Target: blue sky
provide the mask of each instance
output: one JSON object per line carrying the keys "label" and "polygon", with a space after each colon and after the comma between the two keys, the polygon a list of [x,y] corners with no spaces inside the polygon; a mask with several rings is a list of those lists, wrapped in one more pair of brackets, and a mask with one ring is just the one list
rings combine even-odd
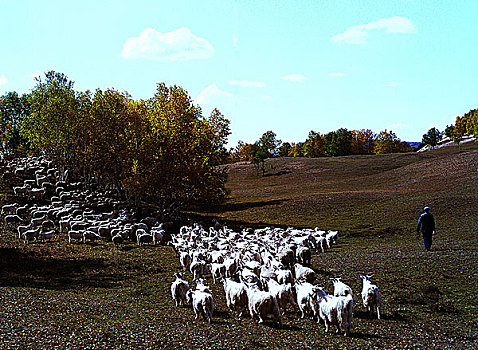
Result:
{"label": "blue sky", "polygon": [[29,92],[35,84],[33,77],[49,70],[65,73],[75,84],[76,90],[115,89],[128,92],[136,99],[152,97],[158,82],[183,86],[207,116],[215,106],[231,121],[230,147],[239,141],[254,142],[266,131],[273,130],[282,141],[303,142],[310,130],[325,133],[343,127],[350,129],[393,130],[402,140],[417,141],[433,125],[441,130],[456,117],[478,107],[478,21],[478,0],[414,0],[228,1],[161,1],[18,1],[0,0],[0,95],[10,91]]}

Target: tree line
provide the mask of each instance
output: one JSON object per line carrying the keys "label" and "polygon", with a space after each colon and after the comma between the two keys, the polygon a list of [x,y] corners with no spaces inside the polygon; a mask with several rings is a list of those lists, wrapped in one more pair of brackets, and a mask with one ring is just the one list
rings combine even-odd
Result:
{"label": "tree line", "polygon": [[216,108],[208,117],[203,117],[201,108],[194,103],[185,90],[177,86],[168,87],[162,83],[158,84],[154,96],[146,100],[135,100],[127,93],[112,89],[81,92],[74,89],[74,83],[63,74],[52,71],[45,73],[45,79],[37,78],[35,86],[30,93],[20,96],[14,91],[0,97],[1,150],[3,158],[32,155],[43,155],[52,160],[58,165],[71,170],[81,179],[117,189],[129,200],[136,203],[143,201],[156,204],[165,219],[174,218],[184,206],[190,203],[214,203],[225,199],[227,173],[217,166],[224,162],[227,138],[230,133],[229,122]]}
{"label": "tree line", "polygon": [[250,161],[256,164],[258,170],[264,171],[264,163],[265,159],[273,157],[304,157],[311,158],[355,155],[378,154],[411,152],[413,149],[409,143],[400,140],[394,132],[386,130],[382,131],[378,134],[369,129],[353,130],[348,130],[344,128],[324,134],[311,130],[306,141],[296,143],[282,142],[273,131],[268,131],[263,134],[259,140],[252,144],[239,141],[236,147],[230,150],[230,162],[246,161]]}
{"label": "tree line", "polygon": [[[227,193],[225,186],[227,178],[226,169],[217,166],[228,162],[251,161],[264,173],[264,162],[269,157],[324,157],[394,153],[414,151],[409,143],[400,140],[393,131],[385,130],[376,133],[369,129],[351,130],[343,128],[324,134],[311,130],[305,141],[296,143],[282,142],[273,131],[267,131],[255,142],[251,144],[239,141],[236,147],[229,150],[225,147],[230,132],[229,121],[215,108],[208,117],[204,117],[200,106],[195,105],[185,90],[177,86],[168,87],[162,83],[158,84],[154,96],[146,100],[135,100],[126,92],[120,92],[114,89],[79,92],[74,89],[74,82],[62,73],[51,71],[46,73],[44,78],[37,78],[35,86],[30,93],[20,96],[15,92],[10,92],[0,97],[0,151],[2,158],[31,155],[44,155],[59,165],[73,170],[86,181],[92,181],[116,188],[130,200],[155,202],[164,216],[171,217],[188,203],[213,203],[223,200]],[[478,136],[478,110],[472,110],[462,116],[458,116],[454,125],[450,125],[442,132],[433,127],[422,137],[422,143],[435,147],[442,136],[447,136],[459,143],[465,135]]]}
{"label": "tree line", "polygon": [[[310,158],[355,155],[398,153],[411,152],[415,150],[408,142],[401,141],[393,131],[385,130],[376,133],[369,129],[351,130],[341,128],[323,135],[311,129],[305,142],[294,143],[282,142],[273,131],[267,131],[255,143],[246,143],[240,140],[234,148],[229,150],[228,162],[251,161],[256,165],[258,170],[264,171],[264,161],[269,158],[276,157],[305,157]],[[435,127],[429,129],[422,137],[422,141],[418,149],[427,144],[434,148],[443,137],[448,137],[459,144],[466,135],[478,138],[478,109],[474,109],[462,116],[457,116],[455,125],[449,125],[441,132]]]}

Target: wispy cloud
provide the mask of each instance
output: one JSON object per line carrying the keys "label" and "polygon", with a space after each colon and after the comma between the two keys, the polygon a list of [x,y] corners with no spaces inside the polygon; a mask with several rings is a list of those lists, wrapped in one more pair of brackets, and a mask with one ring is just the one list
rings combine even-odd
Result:
{"label": "wispy cloud", "polygon": [[376,21],[365,24],[356,25],[349,28],[343,32],[336,35],[329,39],[333,42],[351,44],[365,44],[370,35],[370,32],[375,31],[390,33],[401,33],[408,34],[417,32],[417,29],[413,23],[406,17],[395,16],[388,18],[383,18]]}
{"label": "wispy cloud", "polygon": [[258,81],[238,80],[230,80],[229,83],[231,85],[239,86],[244,87],[253,87],[262,88],[266,87],[266,83]]}
{"label": "wispy cloud", "polygon": [[386,84],[385,85],[385,86],[390,87],[396,87],[400,86],[400,83],[393,81],[391,81]]}
{"label": "wispy cloud", "polygon": [[238,39],[236,35],[232,34],[232,40],[234,49],[235,48],[237,48],[238,44]]}
{"label": "wispy cloud", "polygon": [[406,129],[410,127],[408,124],[400,123],[395,123],[393,124],[388,126],[387,129],[389,130]]}
{"label": "wispy cloud", "polygon": [[8,80],[5,75],[0,75],[0,87],[4,85],[8,82]]}
{"label": "wispy cloud", "polygon": [[341,72],[332,72],[327,74],[329,75],[327,76],[334,77],[341,77],[345,76],[345,74]]}
{"label": "wispy cloud", "polygon": [[206,59],[211,57],[214,52],[213,46],[206,40],[195,35],[187,28],[183,27],[173,31],[163,34],[153,29],[148,27],[137,37],[128,38],[124,44],[120,56],[129,59],[143,59],[165,61],[184,61],[198,59]]}
{"label": "wispy cloud", "polygon": [[208,105],[223,104],[228,102],[233,96],[233,94],[227,92],[219,89],[216,84],[211,84],[211,85],[202,90],[197,97],[196,100],[199,105]]}
{"label": "wispy cloud", "polygon": [[289,74],[284,76],[283,75],[282,80],[284,80],[294,82],[305,82],[307,79],[307,77],[302,74]]}

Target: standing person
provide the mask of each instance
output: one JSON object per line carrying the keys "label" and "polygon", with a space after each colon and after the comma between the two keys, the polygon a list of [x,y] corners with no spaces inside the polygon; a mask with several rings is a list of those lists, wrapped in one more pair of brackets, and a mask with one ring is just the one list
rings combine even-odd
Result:
{"label": "standing person", "polygon": [[424,208],[424,213],[420,217],[418,221],[417,228],[417,233],[422,232],[423,238],[424,243],[426,251],[430,251],[432,243],[432,237],[435,233],[435,221],[433,215],[429,212],[430,208],[428,206]]}

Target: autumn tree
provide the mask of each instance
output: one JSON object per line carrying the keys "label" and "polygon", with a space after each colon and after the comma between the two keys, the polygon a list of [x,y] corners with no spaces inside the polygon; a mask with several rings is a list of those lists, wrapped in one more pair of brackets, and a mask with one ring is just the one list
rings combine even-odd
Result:
{"label": "autumn tree", "polygon": [[397,152],[402,153],[404,153],[413,152],[413,148],[408,142],[404,141],[400,141],[398,144],[398,147]]}
{"label": "autumn tree", "polygon": [[224,151],[227,138],[230,133],[229,122],[218,110],[214,110],[208,118],[203,118],[201,108],[194,105],[190,97],[185,90],[178,86],[168,87],[163,83],[158,85],[155,95],[146,102],[147,113],[146,120],[148,130],[137,152],[137,157],[134,161],[131,178],[127,183],[129,188],[135,193],[140,193],[144,196],[155,200],[164,216],[169,217],[175,217],[186,204],[194,202],[210,203],[219,201],[224,199],[226,194],[225,184],[228,174],[217,166],[219,157]]}
{"label": "autumn tree", "polygon": [[232,161],[235,162],[245,161],[249,160],[249,152],[252,145],[244,142],[245,141],[239,140],[238,143],[235,148],[230,151]]}
{"label": "autumn tree", "polygon": [[308,135],[308,139],[304,142],[304,156],[310,158],[320,157],[325,156],[325,139],[323,135],[314,131],[310,131]]}
{"label": "autumn tree", "polygon": [[400,140],[394,132],[390,130],[390,131],[385,130],[380,132],[377,136],[375,140],[374,147],[374,154],[384,154],[397,152],[400,142]]}
{"label": "autumn tree", "polygon": [[114,185],[118,191],[123,190],[125,180],[131,176],[131,172],[138,157],[142,144],[149,132],[149,125],[146,120],[147,108],[144,101],[135,101],[125,92],[119,92],[113,89],[103,91],[98,89],[91,100],[91,104],[84,123],[84,133],[83,137],[86,142],[80,151],[83,160],[86,173],[101,177],[102,181]]}
{"label": "autumn tree", "polygon": [[429,129],[427,133],[422,136],[422,143],[429,145],[433,148],[438,144],[438,142],[440,139],[441,134],[438,129],[434,128]]}
{"label": "autumn tree", "polygon": [[470,111],[464,115],[464,119],[466,120],[466,132],[468,135],[472,135],[476,138],[478,139],[478,109],[470,110]]}
{"label": "autumn tree", "polygon": [[459,145],[462,140],[464,135],[466,135],[467,131],[467,119],[468,118],[464,117],[457,116],[455,122],[455,124],[453,128],[452,137],[453,141]]}
{"label": "autumn tree", "polygon": [[305,155],[304,146],[304,142],[300,142],[298,143],[292,143],[291,145],[291,149],[289,153],[289,156],[296,157],[304,157]]}
{"label": "autumn tree", "polygon": [[359,130],[355,130],[351,131],[351,154],[372,154],[374,150],[374,145],[375,139],[377,135],[373,131],[369,129],[363,129]]}
{"label": "autumn tree", "polygon": [[214,110],[209,117],[203,117],[201,108],[195,105],[185,90],[178,86],[169,87],[159,83],[155,94],[151,99],[135,101],[127,92],[119,92],[113,89],[97,90],[94,95],[88,92],[76,92],[71,81],[63,73],[47,72],[45,81],[38,79],[32,94],[31,112],[25,119],[22,134],[34,148],[59,164],[70,167],[87,179],[91,177],[106,185],[113,185],[119,190],[127,194],[128,198],[136,203],[143,201],[157,204],[163,220],[175,217],[186,204],[195,202],[210,203],[223,200],[226,194],[225,183],[228,174],[219,167],[227,153],[225,146],[229,133],[229,122],[218,110]]}

